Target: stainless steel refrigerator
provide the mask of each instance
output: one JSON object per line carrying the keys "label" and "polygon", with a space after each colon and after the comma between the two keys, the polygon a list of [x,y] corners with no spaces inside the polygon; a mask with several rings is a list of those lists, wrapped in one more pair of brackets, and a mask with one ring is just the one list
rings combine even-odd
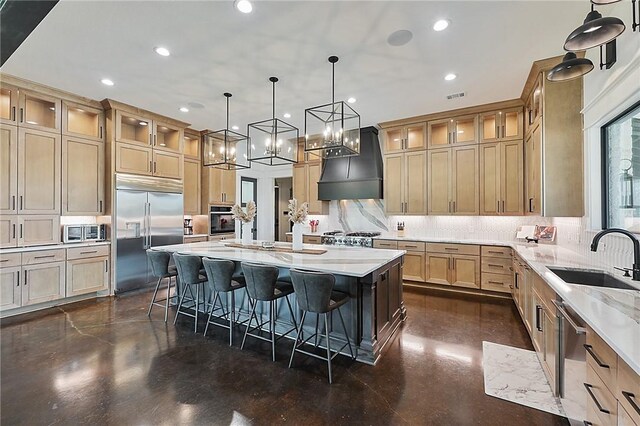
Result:
{"label": "stainless steel refrigerator", "polygon": [[154,246],[183,243],[183,205],[182,182],[170,179],[117,174],[116,179],[115,221],[116,225],[116,294],[150,286],[154,284],[145,250]]}

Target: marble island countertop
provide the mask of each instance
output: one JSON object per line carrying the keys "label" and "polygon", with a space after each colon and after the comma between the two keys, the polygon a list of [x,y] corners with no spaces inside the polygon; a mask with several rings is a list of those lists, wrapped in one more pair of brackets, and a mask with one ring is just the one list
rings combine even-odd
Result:
{"label": "marble island countertop", "polygon": [[64,243],[45,245],[25,247],[10,248],[6,248],[0,249],[0,253],[4,254],[13,253],[18,253],[35,251],[44,250],[63,249],[72,248],[87,247],[105,245],[109,245],[111,241],[98,241],[96,242],[88,242],[68,243]]}
{"label": "marble island countertop", "polygon": [[[372,250],[351,247],[323,246],[305,244],[304,248],[326,249],[327,253],[319,254],[289,253],[265,250],[244,249],[225,246],[229,243],[240,243],[240,240],[226,240],[222,242],[215,241],[152,247],[151,248],[214,258],[261,263],[286,268],[297,268],[340,275],[358,277],[364,277],[406,253],[404,250]],[[290,247],[290,243],[277,243],[276,246]],[[255,241],[256,245],[262,242]]]}

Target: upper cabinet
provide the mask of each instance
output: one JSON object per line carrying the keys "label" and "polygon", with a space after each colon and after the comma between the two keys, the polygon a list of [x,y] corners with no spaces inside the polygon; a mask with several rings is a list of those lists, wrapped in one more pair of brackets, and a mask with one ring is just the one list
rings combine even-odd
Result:
{"label": "upper cabinet", "polygon": [[167,124],[154,121],[153,130],[153,145],[154,149],[166,151],[170,151],[178,153],[182,153],[182,149],[184,134],[183,129]]}
{"label": "upper cabinet", "polygon": [[527,98],[525,108],[526,115],[525,126],[525,133],[529,134],[538,123],[542,116],[542,93],[543,79],[542,74],[537,74],[533,87]]}
{"label": "upper cabinet", "polygon": [[17,158],[18,148],[18,135],[16,126],[2,126],[0,129],[0,214],[11,214],[17,212],[18,170]]}
{"label": "upper cabinet", "polygon": [[429,215],[479,215],[479,207],[478,146],[461,146],[450,149],[437,149],[428,151],[427,162],[428,177],[427,182],[428,206]]}
{"label": "upper cabinet", "polygon": [[19,90],[19,97],[18,125],[22,127],[51,132],[59,133],[61,128],[61,100],[52,96],[26,90]]}
{"label": "upper cabinet", "polygon": [[478,142],[477,130],[478,124],[477,114],[436,120],[428,122],[428,148],[434,148],[445,147],[453,145],[473,144]]}
{"label": "upper cabinet", "polygon": [[384,130],[384,152],[389,153],[418,150],[422,150],[426,148],[426,136],[427,134],[426,123],[416,123],[413,124],[389,128]]}
{"label": "upper cabinet", "polygon": [[62,141],[62,215],[102,215],[104,210],[104,142],[87,139],[63,136]]}
{"label": "upper cabinet", "polygon": [[139,116],[118,110],[116,111],[115,128],[115,138],[116,142],[122,142],[143,145],[151,145],[152,139],[152,120],[147,119]]}
{"label": "upper cabinet", "polygon": [[506,140],[515,140],[523,138],[523,112],[521,107],[517,108],[502,110],[488,112],[480,115],[480,142],[496,142]]}
{"label": "upper cabinet", "polygon": [[201,139],[200,132],[190,129],[184,129],[183,146],[183,151],[185,158],[200,159]]}
{"label": "upper cabinet", "polygon": [[0,86],[0,123],[17,125],[18,119],[18,89],[13,86],[1,83]]}
{"label": "upper cabinet", "polygon": [[69,136],[79,137],[87,139],[102,141],[104,140],[104,119],[105,121],[104,111],[100,108],[91,107],[67,101],[62,101],[62,133]]}
{"label": "upper cabinet", "polygon": [[387,155],[385,156],[384,179],[385,184],[384,189],[385,211],[388,215],[398,214],[415,215],[423,215],[427,213],[426,185],[427,179],[426,151],[419,151],[415,152],[411,152]]}

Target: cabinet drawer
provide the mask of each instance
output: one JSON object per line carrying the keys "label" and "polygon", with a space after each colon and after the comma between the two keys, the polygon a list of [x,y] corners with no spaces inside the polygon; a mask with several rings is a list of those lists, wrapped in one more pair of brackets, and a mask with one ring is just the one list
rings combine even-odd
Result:
{"label": "cabinet drawer", "polygon": [[424,242],[404,241],[397,241],[397,247],[399,250],[414,251],[424,252],[426,248],[426,244]]}
{"label": "cabinet drawer", "polygon": [[508,258],[488,257],[483,256],[481,264],[482,272],[486,272],[498,274],[511,274],[512,270],[512,260]]}
{"label": "cabinet drawer", "polygon": [[19,266],[21,265],[21,254],[19,253],[10,253],[4,254],[0,253],[0,267],[5,268]]}
{"label": "cabinet drawer", "polygon": [[591,367],[609,389],[612,393],[616,391],[617,381],[617,354],[589,327],[587,328],[586,345],[587,352],[586,357],[587,365]]}
{"label": "cabinet drawer", "polygon": [[617,402],[614,396],[605,385],[601,379],[592,368],[587,367],[587,381],[585,385],[587,388],[587,403],[588,411],[591,410],[597,414],[601,424],[614,426],[617,425]]}
{"label": "cabinet drawer", "polygon": [[480,256],[480,246],[475,245],[461,244],[432,243],[427,243],[426,248],[427,252],[432,252],[453,254],[472,255]]}
{"label": "cabinet drawer", "polygon": [[374,240],[373,245],[374,248],[389,249],[398,249],[398,242],[393,240]]}
{"label": "cabinet drawer", "polygon": [[508,293],[510,293],[513,285],[513,276],[511,275],[488,273],[482,271],[481,278],[481,289],[486,290]]}
{"label": "cabinet drawer", "polygon": [[618,402],[618,411],[617,426],[640,426],[633,419],[632,415],[629,414],[621,404],[622,403]]}
{"label": "cabinet drawer", "polygon": [[622,359],[618,358],[617,373],[617,388],[616,397],[626,413],[626,417],[629,417],[635,424],[640,425],[640,378]]}
{"label": "cabinet drawer", "polygon": [[507,258],[511,259],[512,255],[512,250],[510,247],[490,246],[481,246],[481,252],[482,256],[496,257],[500,257]]}
{"label": "cabinet drawer", "polygon": [[109,245],[99,245],[101,246],[89,247],[83,247],[71,248],[67,249],[67,259],[70,260],[86,258],[98,257],[103,256],[109,256],[110,250]]}
{"label": "cabinet drawer", "polygon": [[303,243],[308,244],[321,244],[321,237],[319,236],[303,236]]}
{"label": "cabinet drawer", "polygon": [[42,250],[22,253],[22,265],[27,265],[54,262],[65,261],[65,249],[54,249],[52,250]]}
{"label": "cabinet drawer", "polygon": [[205,242],[209,239],[208,238],[207,236],[202,236],[192,237],[184,236],[183,239],[183,243],[188,243]]}

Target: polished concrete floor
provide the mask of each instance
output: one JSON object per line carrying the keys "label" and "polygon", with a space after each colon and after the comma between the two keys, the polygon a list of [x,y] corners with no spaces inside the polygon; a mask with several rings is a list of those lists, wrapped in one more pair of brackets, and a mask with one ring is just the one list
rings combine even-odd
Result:
{"label": "polished concrete floor", "polygon": [[321,361],[299,357],[293,369],[286,368],[292,341],[280,341],[277,362],[271,362],[268,343],[248,341],[245,350],[227,346],[226,330],[215,327],[208,337],[193,334],[190,320],[179,321],[177,326],[165,325],[161,308],[153,312],[151,320],[146,315],[148,293],[89,302],[18,320],[4,321],[1,331],[1,424],[6,425],[84,424],[145,425],[213,424],[218,425],[268,424],[318,425],[322,424],[369,425],[405,424],[428,425],[542,425],[566,424],[564,419],[485,395],[483,389],[482,340],[532,349],[513,304],[508,301],[490,301],[473,297],[418,293],[405,291],[408,318],[400,335],[392,342],[383,359],[374,367],[352,362],[343,357],[336,357],[333,386],[326,382],[326,365]]}

